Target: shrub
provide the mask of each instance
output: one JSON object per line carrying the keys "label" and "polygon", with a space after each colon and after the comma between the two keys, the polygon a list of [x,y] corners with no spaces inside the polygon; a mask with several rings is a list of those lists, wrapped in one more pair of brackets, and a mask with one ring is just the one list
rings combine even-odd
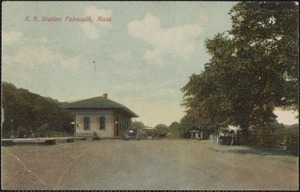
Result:
{"label": "shrub", "polygon": [[22,126],[19,126],[17,129],[17,134],[19,138],[27,137],[30,133],[29,130]]}
{"label": "shrub", "polygon": [[183,129],[181,128],[181,124],[177,122],[173,122],[169,127],[169,129],[171,133],[169,136],[169,138],[182,138],[184,133]]}
{"label": "shrub", "polygon": [[39,138],[40,137],[44,137],[48,136],[48,132],[49,128],[48,123],[43,124],[41,127],[40,126],[37,130]]}
{"label": "shrub", "polygon": [[155,129],[157,134],[160,135],[166,135],[169,131],[169,130],[168,126],[161,124],[160,124],[156,126]]}
{"label": "shrub", "polygon": [[285,128],[275,129],[273,139],[273,147],[285,150],[288,150],[296,154],[298,154],[298,145],[299,139],[298,141],[299,131],[299,127],[295,128]]}
{"label": "shrub", "polygon": [[298,141],[299,132],[299,128],[297,129],[286,129],[287,141],[287,150],[289,150],[296,154],[298,154],[299,150],[298,152],[298,145],[299,139]]}

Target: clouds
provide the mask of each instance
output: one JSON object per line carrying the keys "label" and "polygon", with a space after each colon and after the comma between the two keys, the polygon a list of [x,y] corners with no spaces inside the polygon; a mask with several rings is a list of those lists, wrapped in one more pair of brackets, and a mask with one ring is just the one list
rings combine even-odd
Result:
{"label": "clouds", "polygon": [[[94,6],[90,6],[85,9],[85,11],[86,15],[91,17],[94,21],[94,22],[97,21],[97,18],[103,16],[101,17],[107,18],[112,16],[112,12],[111,10],[103,9],[98,9]],[[112,25],[108,22],[97,22],[98,25],[105,26],[110,26]]]}
{"label": "clouds", "polygon": [[4,31],[2,33],[2,41],[3,45],[9,45],[19,40],[23,34],[24,33],[16,31],[12,31],[8,32]]}
{"label": "clouds", "polygon": [[125,50],[127,51],[122,51],[116,54],[113,54],[109,56],[114,60],[118,62],[124,62],[124,61],[126,62],[131,59],[131,57],[132,55],[130,50]]}
{"label": "clouds", "polygon": [[128,33],[133,36],[143,40],[154,48],[146,51],[144,55],[144,59],[150,62],[154,61],[158,63],[162,63],[162,59],[167,55],[171,55],[176,57],[180,57],[184,59],[188,59],[195,51],[197,38],[199,38],[203,31],[200,22],[192,25],[187,25],[170,28],[163,28],[159,19],[155,16],[151,14],[147,13],[143,20],[137,20],[131,21],[128,25]]}
{"label": "clouds", "polygon": [[109,18],[111,17],[112,13],[112,11],[111,10],[103,9],[97,9],[97,8],[93,6],[90,6],[85,9],[85,13],[86,15],[91,17],[93,21],[93,23],[84,23],[80,25],[84,32],[84,36],[87,38],[92,39],[96,39],[100,38],[100,28],[104,28],[111,27],[111,26],[110,22],[97,22],[98,17]]}
{"label": "clouds", "polygon": [[88,23],[82,23],[80,27],[82,28],[84,32],[84,36],[87,38],[94,39],[98,39],[100,36],[100,34],[96,26],[92,24]]}
{"label": "clouds", "polygon": [[38,46],[30,46],[26,47],[24,46],[17,50],[15,54],[11,55],[4,54],[3,57],[4,65],[7,66],[12,65],[17,66],[21,66],[30,69],[32,69],[38,66],[51,65],[59,69],[60,68],[69,69],[67,70],[73,69],[77,69],[81,66],[80,59],[81,59],[80,55],[79,55],[68,57],[57,51],[49,46],[44,45],[40,45]]}
{"label": "clouds", "polygon": [[[35,46],[24,46],[24,39],[22,38],[23,34],[24,33],[16,31],[12,31],[8,32],[4,31],[2,33],[2,41],[4,45],[8,46],[8,45],[14,49],[11,49],[17,52],[13,55],[12,54],[8,55],[7,53],[3,54],[4,59],[5,63],[3,64],[20,64],[26,66],[32,66],[36,64],[40,64],[45,63],[51,60],[53,57],[54,52],[49,48],[43,45]],[[37,42],[44,44],[44,43],[48,43],[50,41],[45,37],[43,37],[36,40],[38,40]],[[21,47],[12,45],[17,41],[20,42]]]}
{"label": "clouds", "polygon": [[56,57],[54,57],[54,52],[49,48],[45,46],[41,46],[39,47],[32,47],[34,48],[28,47],[22,47],[17,53],[14,57],[14,63],[22,64],[23,65],[32,66],[38,64],[42,64],[48,62]]}
{"label": "clouds", "polygon": [[278,116],[277,119],[278,122],[281,123],[285,124],[286,125],[291,125],[296,124],[298,123],[298,119],[297,116],[299,115],[298,111],[289,110],[275,109],[274,112],[274,114]]}
{"label": "clouds", "polygon": [[[9,32],[3,31],[2,39],[3,44],[11,47],[6,49],[3,52],[3,65],[7,70],[11,70],[15,67],[26,69],[30,72],[32,70],[36,67],[39,66],[53,65],[54,67],[58,69],[62,68],[67,69],[72,69],[80,67],[80,55],[71,56],[67,56],[57,50],[46,36],[38,37],[36,39],[32,39],[28,37],[26,38],[22,38],[23,34],[22,32],[12,31]],[[17,45],[13,44],[19,40],[19,44]]]}
{"label": "clouds", "polygon": [[61,62],[63,67],[66,68],[71,68],[69,69],[73,68],[74,69],[79,67],[80,65],[80,56],[75,56],[75,57],[67,59],[66,59],[62,57],[60,58],[60,62]]}
{"label": "clouds", "polygon": [[49,43],[49,39],[45,37],[41,37],[43,38],[39,38],[38,41],[42,43]]}

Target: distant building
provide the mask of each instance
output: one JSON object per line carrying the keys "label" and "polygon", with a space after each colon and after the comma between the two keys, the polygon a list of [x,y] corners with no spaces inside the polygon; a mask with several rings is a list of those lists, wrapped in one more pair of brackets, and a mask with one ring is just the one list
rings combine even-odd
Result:
{"label": "distant building", "polygon": [[[237,133],[238,131],[242,131],[242,127],[241,129],[240,126],[228,125],[227,128],[228,131],[234,131],[234,133]],[[250,128],[249,127],[249,129],[250,129]]]}
{"label": "distant building", "polygon": [[203,138],[203,133],[204,131],[203,130],[196,127],[195,128],[194,126],[192,131],[190,131],[191,137],[191,139],[202,140]]}
{"label": "distant building", "polygon": [[76,136],[92,136],[95,132],[100,138],[111,137],[122,137],[124,133],[130,126],[131,118],[139,116],[123,105],[108,99],[108,95],[104,93],[102,98],[101,96],[82,100],[73,102],[68,102],[63,105],[64,108],[72,111],[74,115],[75,132]]}

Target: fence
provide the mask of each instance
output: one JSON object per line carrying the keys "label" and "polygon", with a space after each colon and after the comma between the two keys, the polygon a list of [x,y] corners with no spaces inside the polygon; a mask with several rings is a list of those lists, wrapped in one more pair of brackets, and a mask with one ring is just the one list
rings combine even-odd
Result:
{"label": "fence", "polygon": [[[251,131],[244,135],[239,133],[240,134],[236,134],[232,137],[230,137],[223,139],[222,143],[224,144],[243,145],[250,145],[258,147],[267,148],[274,148],[291,151],[293,153],[298,154],[299,134],[299,129],[285,129],[281,128],[283,129],[267,130]],[[211,142],[217,144],[221,143],[219,137],[215,134],[211,134],[210,137]]]}

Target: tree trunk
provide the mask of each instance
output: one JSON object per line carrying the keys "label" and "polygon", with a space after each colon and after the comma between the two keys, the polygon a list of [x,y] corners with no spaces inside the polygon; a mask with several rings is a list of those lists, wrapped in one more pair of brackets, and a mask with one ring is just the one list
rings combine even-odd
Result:
{"label": "tree trunk", "polygon": [[248,132],[248,126],[244,126],[246,125],[242,126],[241,125],[242,130],[242,134],[241,145],[244,145],[248,143],[247,130]]}

